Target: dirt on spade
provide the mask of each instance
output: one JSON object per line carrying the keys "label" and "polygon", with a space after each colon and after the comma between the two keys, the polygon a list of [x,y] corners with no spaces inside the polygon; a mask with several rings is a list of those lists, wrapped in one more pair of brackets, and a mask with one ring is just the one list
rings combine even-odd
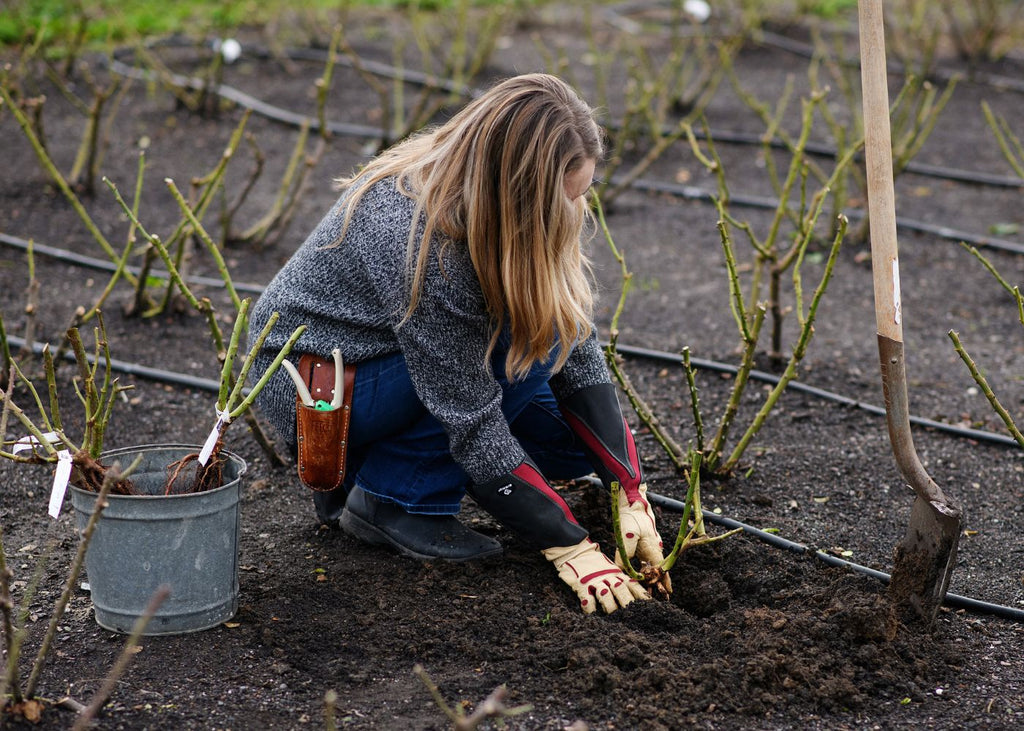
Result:
{"label": "dirt on spade", "polygon": [[[787,538],[807,551],[786,550],[744,533],[685,553],[673,571],[671,600],[638,602],[609,616],[585,615],[548,563],[467,501],[460,517],[506,546],[501,559],[462,565],[414,562],[320,524],[292,463],[275,466],[239,421],[227,431],[227,447],[247,460],[241,512],[239,609],[233,620],[198,634],[144,638],[100,717],[104,729],[285,729],[324,727],[324,694],[336,692],[336,725],[354,729],[438,729],[451,727],[412,667],[422,665],[450,704],[471,708],[503,684],[510,704],[533,708],[505,722],[512,729],[842,729],[846,728],[1013,729],[1024,725],[1024,623],[999,614],[999,607],[1024,610],[1024,463],[1021,448],[984,436],[1006,432],[949,343],[947,330],[957,330],[1009,411],[1019,418],[1024,400],[1024,336],[1013,301],[943,227],[1020,244],[1020,188],[971,182],[916,171],[898,178],[900,216],[934,228],[900,228],[904,324],[912,412],[951,429],[914,427],[916,448],[931,476],[964,508],[965,525],[950,591],[989,606],[943,608],[933,633],[923,633],[894,613],[879,579],[818,560],[816,551],[888,573],[913,497],[894,465],[883,418],[867,407],[881,405],[869,258],[863,242],[843,245],[798,381],[819,390],[787,390],[729,479],[703,481],[704,508]],[[738,344],[713,206],[700,199],[631,190],[620,197],[607,219],[635,282],[621,319],[619,342],[666,355],[624,358],[629,377],[675,439],[684,445],[696,438],[685,378],[675,355],[686,345],[697,359],[735,365]],[[226,101],[215,115],[190,113],[159,85],[136,82],[129,88],[113,123],[101,171],[123,191],[133,189],[140,147],[148,160],[139,217],[151,231],[165,236],[180,214],[163,181],[171,177],[181,187],[214,167],[243,111]],[[100,259],[103,254],[44,172],[11,115],[0,111],[3,164],[0,168],[0,306],[9,335],[24,333],[28,263],[15,239]],[[69,505],[56,522],[46,516],[51,470],[0,463],[0,523],[17,601],[41,564],[39,586],[28,605],[26,657],[34,655],[78,542]],[[961,81],[917,160],[928,165],[1012,177],[979,107],[985,100],[1014,126],[1024,108],[1021,90],[987,81],[1019,75],[1023,61],[1012,56]],[[201,444],[217,419],[214,395],[200,384],[135,373],[120,375],[133,389],[117,407],[105,441],[109,448],[155,443]],[[121,284],[103,311],[114,358],[197,379],[215,379],[220,372],[203,317],[172,313],[143,319],[123,314],[131,289]],[[336,133],[310,177],[291,224],[275,244],[227,246],[224,257],[243,293],[255,297],[335,199],[331,181],[371,155],[374,141]],[[67,696],[86,702],[102,683],[126,639],[96,625],[87,591],[78,588],[62,620],[38,692],[48,703]],[[546,67],[536,44],[563,52],[586,96],[595,92],[582,13],[575,6],[554,4],[507,28],[479,82]],[[244,55],[224,70],[224,83],[280,108],[312,115],[322,63],[268,54],[263,28],[239,33]],[[57,343],[77,307],[90,305],[108,275],[68,256],[37,252],[37,340]],[[734,61],[741,84],[774,104],[792,77],[798,93],[806,93],[808,30],[798,23],[772,31],[790,42],[746,43]],[[246,126],[266,160],[266,171],[236,218],[241,229],[271,207],[299,131],[257,112]],[[80,113],[40,75],[29,88],[45,95],[44,120],[48,149],[64,170],[71,166],[84,124]],[[377,98],[351,67],[337,67],[327,110],[328,118],[366,126],[380,121]],[[354,48],[367,60],[393,61],[392,37],[406,26],[401,13],[354,13],[347,28]],[[772,195],[760,145],[717,145],[735,194]],[[611,551],[609,497],[583,481],[561,486],[562,493],[595,540]],[[687,486],[649,432],[632,415],[651,491],[681,501]],[[714,181],[685,146],[674,146],[643,175],[646,180],[713,190]],[[763,124],[726,82],[706,110],[711,132],[764,133]],[[619,266],[599,237],[589,248],[599,286],[598,326],[606,337],[621,283]],[[727,369],[705,368],[696,376],[706,421],[716,425],[734,381]],[[85,205],[110,241],[123,242],[129,226],[109,192],[101,186]],[[1020,282],[1024,258],[1013,249],[984,249],[1006,280]],[[200,65],[194,43],[160,50],[175,71],[192,74]],[[739,424],[748,424],[771,385],[755,380],[741,402]],[[48,705],[41,728],[71,727],[72,713]],[[249,151],[229,168],[229,186],[241,187],[253,161]],[[211,284],[197,286],[222,314],[232,310],[224,290]],[[216,279],[215,262],[197,249],[189,273]],[[680,515],[658,509],[665,543],[673,541]],[[750,206],[736,212],[763,231],[771,212]],[[825,257],[817,250],[805,262],[805,281],[818,281]],[[603,16],[595,30],[608,43],[624,30]],[[653,54],[666,50],[658,35],[643,39]],[[86,57],[101,79],[107,72],[100,57]],[[964,70],[953,58],[942,59],[943,71]],[[788,343],[796,330],[790,313],[784,331]],[[853,199],[848,210],[853,221],[864,201]]]}

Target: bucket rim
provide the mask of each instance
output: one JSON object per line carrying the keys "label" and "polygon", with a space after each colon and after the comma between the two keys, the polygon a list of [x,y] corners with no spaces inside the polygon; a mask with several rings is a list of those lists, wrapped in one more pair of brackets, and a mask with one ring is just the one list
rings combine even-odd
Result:
{"label": "bucket rim", "polygon": [[[232,450],[221,449],[220,454],[225,455],[239,468],[234,480],[217,488],[199,493],[192,493],[165,495],[108,495],[107,500],[150,500],[193,499],[198,495],[212,495],[224,490],[231,489],[247,472],[247,461]],[[177,449],[198,452],[202,449],[202,445],[182,443],[156,443],[121,447],[101,452],[101,458],[130,454],[146,451],[169,450]],[[69,484],[68,489],[74,493],[86,497],[90,496],[96,497],[98,493]]]}

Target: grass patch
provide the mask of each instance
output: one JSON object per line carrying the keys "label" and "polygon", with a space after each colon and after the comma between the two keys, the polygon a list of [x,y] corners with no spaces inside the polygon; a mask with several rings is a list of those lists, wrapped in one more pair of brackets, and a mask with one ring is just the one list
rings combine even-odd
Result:
{"label": "grass patch", "polygon": [[[55,0],[23,0],[7,3],[7,9],[0,13],[0,47],[18,45],[36,40],[40,31],[44,34],[43,44],[59,46],[63,39],[79,38],[87,45],[121,43],[143,37],[180,32],[210,31],[225,30],[243,25],[260,25],[296,6],[288,0],[229,0],[221,3],[208,0]],[[337,10],[343,4],[336,0],[305,0],[303,9],[308,11]],[[349,4],[359,6],[400,7],[410,3],[400,0],[358,0]],[[452,4],[452,0],[432,0],[418,4],[424,8],[440,7]]]}

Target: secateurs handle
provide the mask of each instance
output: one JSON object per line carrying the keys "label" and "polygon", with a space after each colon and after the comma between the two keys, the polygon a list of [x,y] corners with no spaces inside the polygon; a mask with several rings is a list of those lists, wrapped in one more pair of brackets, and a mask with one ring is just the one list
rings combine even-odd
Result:
{"label": "secateurs handle", "polygon": [[343,405],[344,389],[344,362],[339,348],[335,348],[332,352],[335,367],[334,374],[335,379],[334,390],[332,400],[330,405],[333,410],[339,408]]}
{"label": "secateurs handle", "polygon": [[282,364],[294,383],[300,399],[304,406],[326,410],[332,410],[342,407],[344,398],[344,363],[340,349],[336,348],[331,352],[334,362],[334,387],[332,399],[329,405],[324,402],[318,402],[314,401],[306,384],[293,364],[287,359],[282,360]]}
{"label": "secateurs handle", "polygon": [[303,405],[311,408],[314,407],[314,401],[306,385],[294,365],[288,359],[284,359],[281,363],[291,378],[295,386],[300,399]]}

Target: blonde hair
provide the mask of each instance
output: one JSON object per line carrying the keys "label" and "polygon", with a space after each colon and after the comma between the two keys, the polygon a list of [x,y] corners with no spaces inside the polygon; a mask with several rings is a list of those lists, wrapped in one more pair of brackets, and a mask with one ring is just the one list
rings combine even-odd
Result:
{"label": "blonde hair", "polygon": [[[415,311],[429,258],[431,235],[441,233],[447,246],[466,243],[493,327],[488,349],[488,359],[506,325],[511,335],[505,367],[509,378],[524,377],[535,363],[546,361],[557,347],[553,370],[561,369],[577,340],[590,335],[593,297],[588,276],[589,263],[581,249],[581,236],[591,214],[584,199],[569,200],[564,180],[590,160],[599,160],[605,150],[591,108],[562,80],[544,73],[516,76],[494,86],[441,126],[416,135],[383,152],[352,177],[339,179],[339,186],[351,188],[341,238],[362,195],[379,180],[396,175],[398,190],[417,201],[406,254],[411,284],[406,319]],[[425,226],[421,239],[415,238],[416,222],[425,213]]]}

